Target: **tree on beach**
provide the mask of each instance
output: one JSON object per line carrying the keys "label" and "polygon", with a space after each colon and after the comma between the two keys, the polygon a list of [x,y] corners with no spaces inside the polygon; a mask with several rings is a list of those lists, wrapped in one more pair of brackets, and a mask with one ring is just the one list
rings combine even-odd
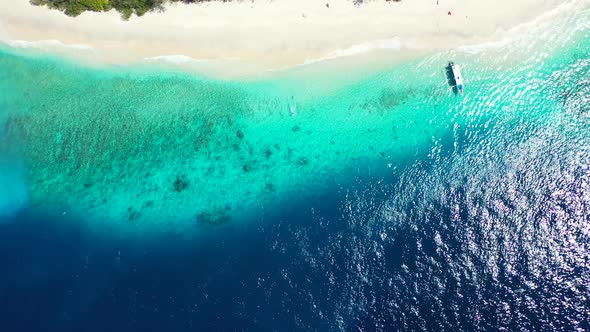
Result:
{"label": "tree on beach", "polygon": [[62,10],[66,14],[70,16],[76,16],[80,15],[83,11],[104,11],[110,9],[109,2],[108,0],[31,0],[30,2],[34,5],[46,5],[50,8]]}
{"label": "tree on beach", "polygon": [[[137,16],[141,16],[150,11],[159,10],[163,10],[165,0],[30,0],[30,3],[34,5],[44,5],[50,8],[59,10],[70,16],[77,16],[86,11],[93,11],[97,12],[108,11],[114,9],[121,13],[121,15],[124,19],[128,19],[131,15],[136,14]],[[170,0],[168,1],[176,2],[181,0]],[[184,1],[188,3],[193,1]]]}

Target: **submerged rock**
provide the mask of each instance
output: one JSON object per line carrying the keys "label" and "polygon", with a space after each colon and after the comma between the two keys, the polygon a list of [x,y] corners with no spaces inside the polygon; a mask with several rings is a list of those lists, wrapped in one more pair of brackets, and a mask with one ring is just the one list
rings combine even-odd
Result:
{"label": "submerged rock", "polygon": [[238,130],[236,134],[239,139],[243,139],[244,137],[244,133],[240,130]]}
{"label": "submerged rock", "polygon": [[180,192],[184,190],[188,187],[189,183],[188,182],[185,178],[184,176],[180,177],[177,177],[173,184],[173,187],[175,191]]}

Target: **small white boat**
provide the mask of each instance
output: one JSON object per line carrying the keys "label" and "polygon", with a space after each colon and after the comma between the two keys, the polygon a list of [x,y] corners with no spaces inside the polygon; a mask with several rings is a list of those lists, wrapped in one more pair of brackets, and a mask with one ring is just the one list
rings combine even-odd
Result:
{"label": "small white boat", "polygon": [[453,75],[455,86],[458,92],[462,94],[463,94],[463,79],[459,65],[457,65],[451,62],[450,65],[451,70]]}

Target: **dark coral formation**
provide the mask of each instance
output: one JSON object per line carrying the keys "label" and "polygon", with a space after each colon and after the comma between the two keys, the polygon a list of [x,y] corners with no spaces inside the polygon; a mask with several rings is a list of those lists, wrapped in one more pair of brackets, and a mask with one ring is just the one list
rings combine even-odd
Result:
{"label": "dark coral formation", "polygon": [[309,164],[309,162],[308,158],[304,157],[300,157],[299,159],[298,157],[297,164],[300,166],[304,166]]}
{"label": "dark coral formation", "polygon": [[216,209],[202,212],[197,215],[197,221],[199,224],[212,225],[219,225],[227,223],[231,220],[231,216],[227,212],[228,208],[224,209],[218,208],[220,209]]}
{"label": "dark coral formation", "polygon": [[265,152],[265,155],[266,159],[269,159],[272,154],[272,152],[269,147]]}
{"label": "dark coral formation", "polygon": [[133,220],[138,219],[141,215],[141,213],[133,208],[134,207],[129,207],[128,210],[129,215],[128,216],[128,220],[132,221]]}
{"label": "dark coral formation", "polygon": [[181,192],[187,188],[189,184],[185,177],[183,176],[179,177],[177,177],[173,184],[173,187],[176,192]]}

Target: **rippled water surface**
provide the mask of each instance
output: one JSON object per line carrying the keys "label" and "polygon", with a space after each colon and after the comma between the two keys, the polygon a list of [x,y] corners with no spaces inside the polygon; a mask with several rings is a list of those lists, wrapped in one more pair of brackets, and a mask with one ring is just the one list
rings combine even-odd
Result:
{"label": "rippled water surface", "polygon": [[[290,330],[352,331],[429,330],[590,330],[590,46],[589,10],[568,11],[567,5],[549,21],[538,22],[498,44],[473,45],[423,58],[344,84],[288,71],[268,80],[243,82],[217,81],[192,75],[127,68],[96,69],[5,48],[0,51],[0,233],[0,323],[11,331]],[[451,93],[443,69],[450,59],[462,64],[467,83],[465,96]]]}

